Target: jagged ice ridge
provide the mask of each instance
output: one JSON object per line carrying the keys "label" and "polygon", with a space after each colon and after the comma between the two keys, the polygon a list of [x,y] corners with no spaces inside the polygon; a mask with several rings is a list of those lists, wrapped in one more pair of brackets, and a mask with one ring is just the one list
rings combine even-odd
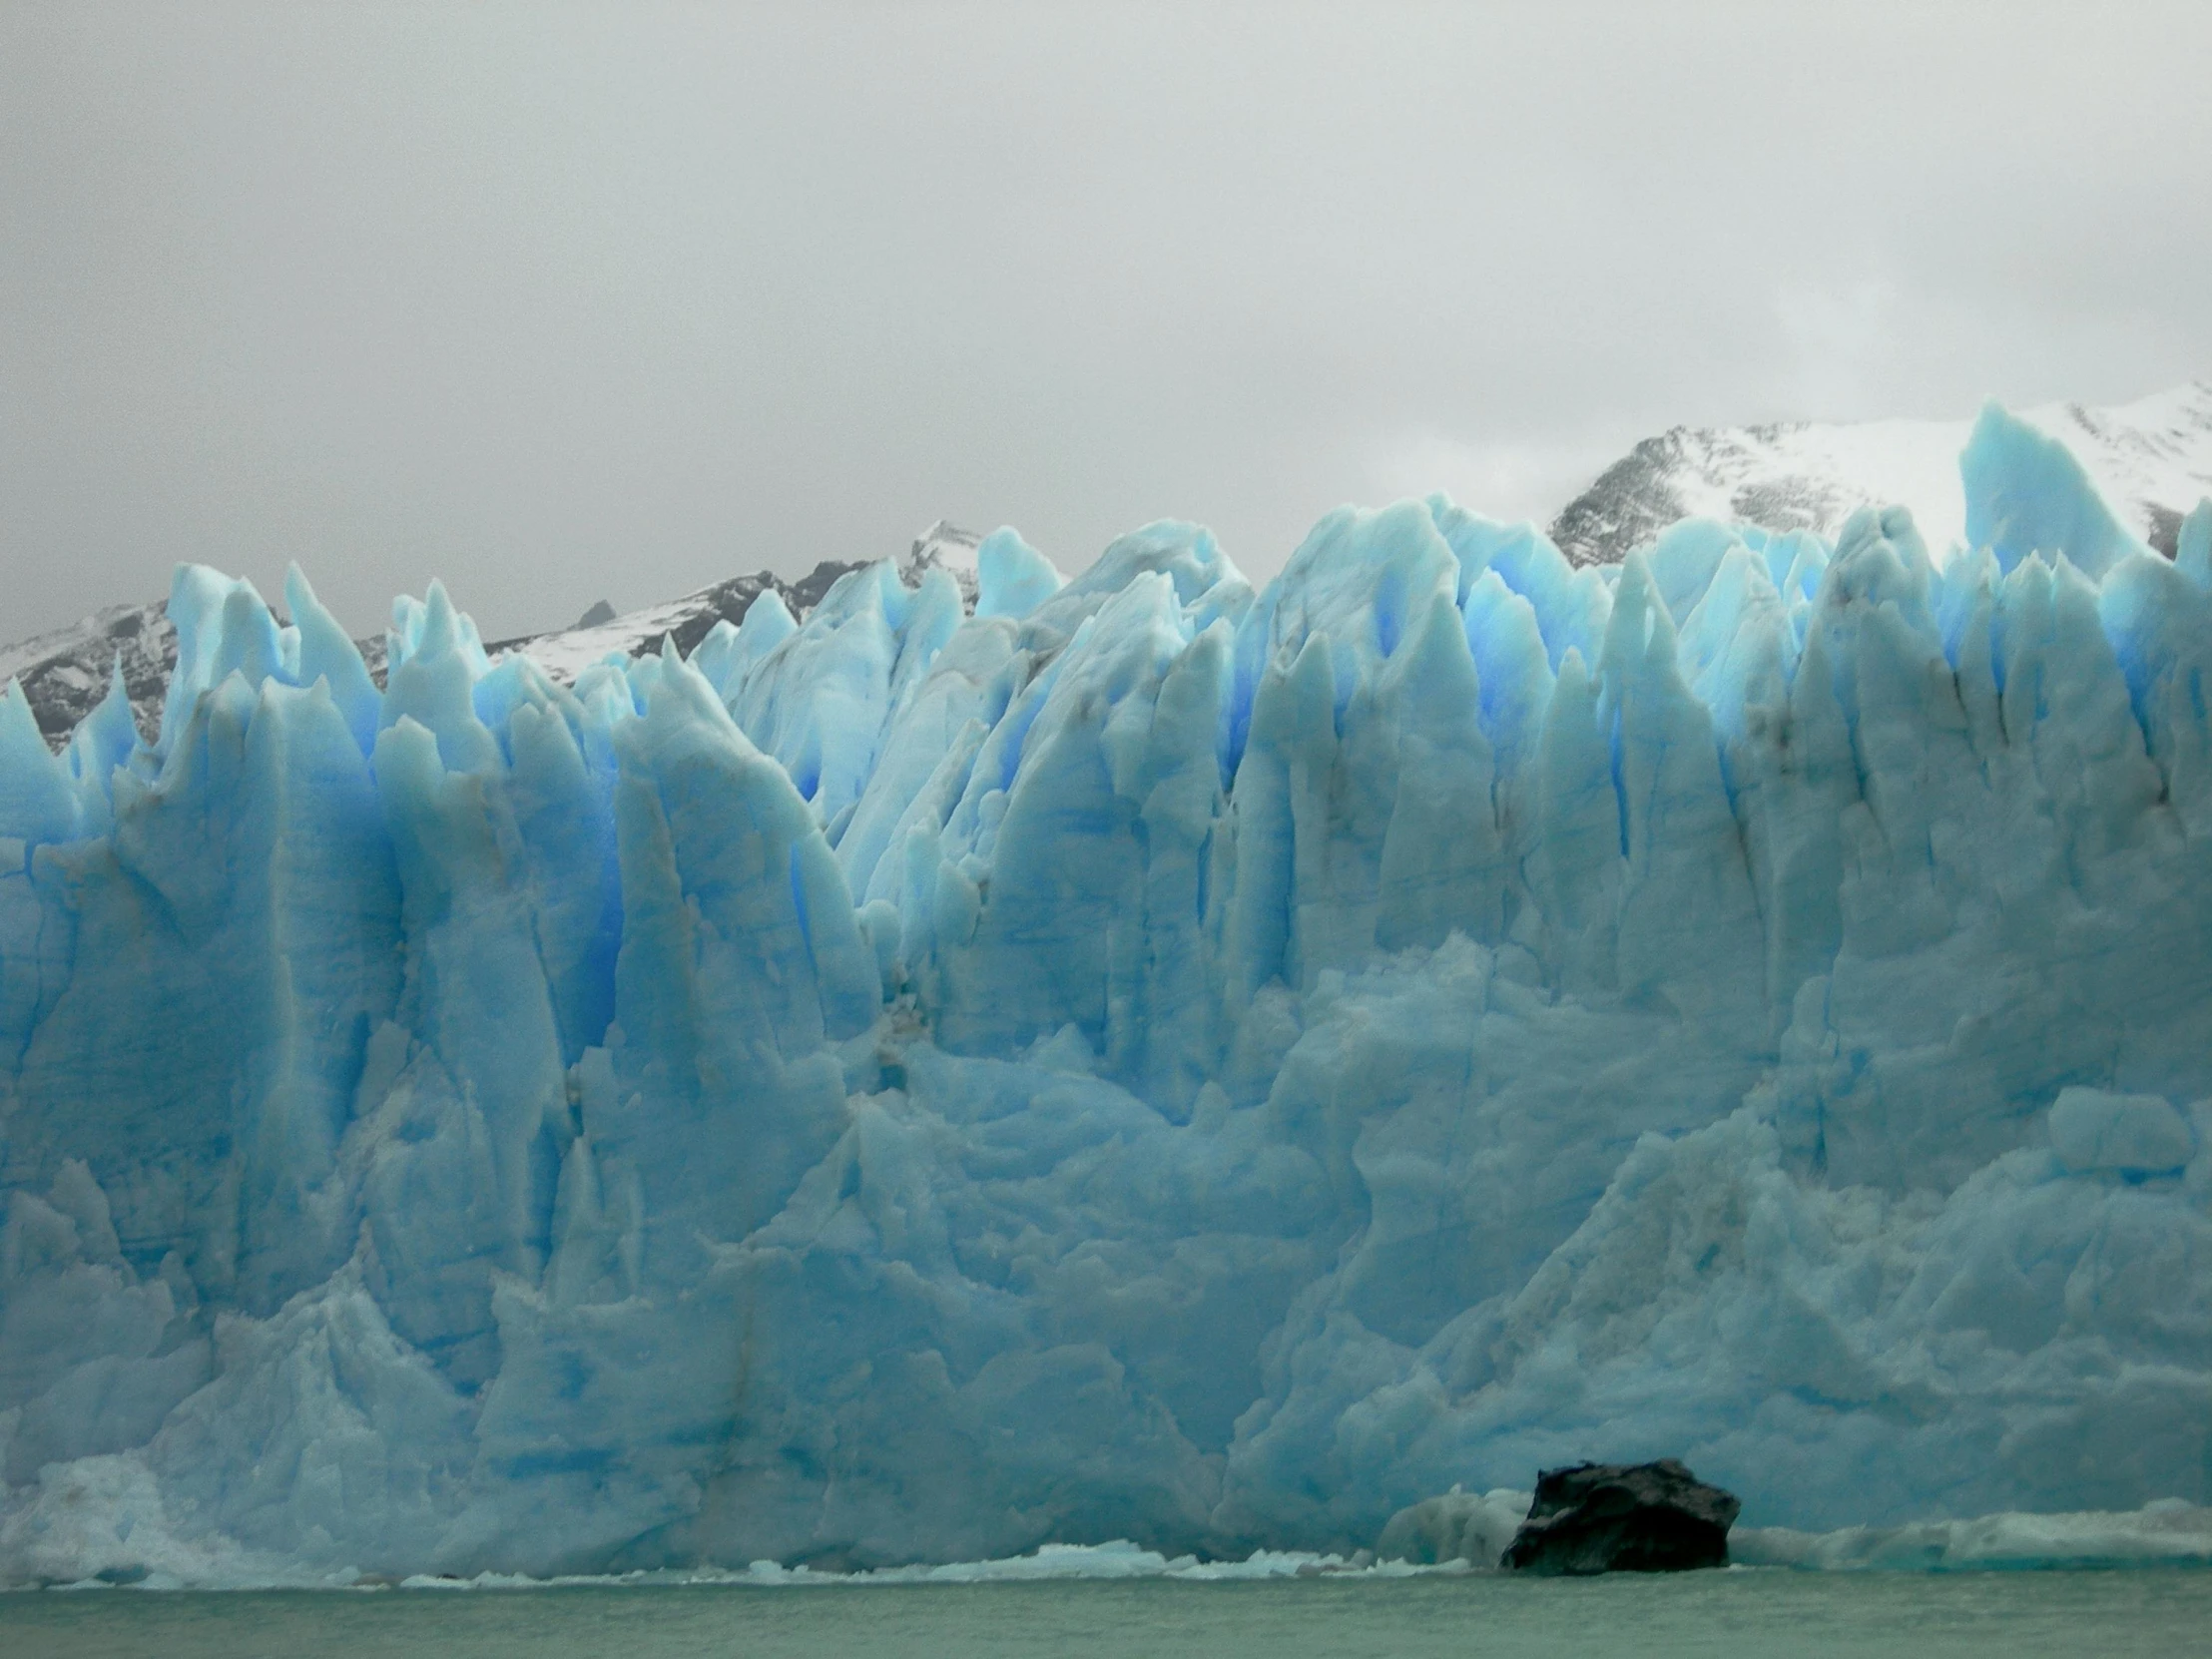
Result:
{"label": "jagged ice ridge", "polygon": [[773,593],[692,650],[605,661],[561,686],[521,653],[492,660],[441,590],[397,604],[383,688],[295,571],[281,626],[248,584],[184,568],[169,606],[179,650],[157,742],[142,741],[120,685],[54,756],[17,694],[0,717],[0,1579],[606,1572],[772,1560],[837,1570],[1126,1539],[1165,1556],[1352,1550],[1422,1532],[1435,1493],[1522,1487],[1541,1463],[1677,1455],[1744,1496],[1747,1526],[1813,1528],[2205,1499],[2212,1404],[2212,505],[2196,509],[2168,562],[2119,523],[2059,446],[1991,408],[1961,458],[1968,547],[1933,560],[1903,511],[1860,511],[1836,539],[1691,520],[1614,566],[1575,569],[1540,535],[1430,500],[1331,515],[1257,594],[1201,528],[1155,523],[1069,582],[1008,530],[978,548],[972,615],[950,574],[844,576],[802,627]]}

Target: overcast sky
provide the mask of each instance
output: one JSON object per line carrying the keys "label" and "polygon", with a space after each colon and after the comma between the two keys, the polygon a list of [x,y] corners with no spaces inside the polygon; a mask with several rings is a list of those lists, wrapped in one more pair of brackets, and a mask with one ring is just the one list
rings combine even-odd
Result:
{"label": "overcast sky", "polygon": [[1008,521],[1072,571],[1120,531],[1163,515],[1210,522],[1248,573],[1271,574],[1321,512],[1438,486],[1493,514],[1546,516],[1632,441],[1674,423],[1969,412],[1979,399],[2120,401],[2212,371],[2212,5],[1457,6],[808,6],[770,7],[0,5],[0,640],[166,590],[174,560],[210,561],[275,591],[291,556],[356,633],[382,626],[390,595],[440,574],[491,637],[566,623],[601,596],[624,609],[742,571],[894,553],[938,515],[983,530]]}

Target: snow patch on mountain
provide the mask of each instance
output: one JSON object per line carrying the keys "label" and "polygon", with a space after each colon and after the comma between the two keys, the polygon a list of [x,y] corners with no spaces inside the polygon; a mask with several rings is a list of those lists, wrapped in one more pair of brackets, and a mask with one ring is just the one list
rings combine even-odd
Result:
{"label": "snow patch on mountain", "polygon": [[[1888,419],[1853,423],[1795,423],[1713,428],[1677,427],[1639,444],[1564,508],[1550,526],[1551,539],[1578,564],[1614,562],[1682,518],[1704,517],[1755,524],[1772,531],[1811,530],[1833,539],[1850,513],[1864,506],[1907,505],[1938,563],[1966,539],[1966,523],[1957,462],[1974,426],[1972,420]],[[2065,445],[2121,521],[2157,551],[2172,557],[2181,520],[2198,499],[2212,493],[2212,385],[2199,380],[2108,409],[2063,401],[2019,411],[2018,418]]]}
{"label": "snow patch on mountain", "polygon": [[914,540],[908,553],[898,563],[899,578],[907,586],[918,587],[929,570],[942,569],[952,576],[968,611],[974,609],[978,585],[978,554],[984,538],[940,519]]}

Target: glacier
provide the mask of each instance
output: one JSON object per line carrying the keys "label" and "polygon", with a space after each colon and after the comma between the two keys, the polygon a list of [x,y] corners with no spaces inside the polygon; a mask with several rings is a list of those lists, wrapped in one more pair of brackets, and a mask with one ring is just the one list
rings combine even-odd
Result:
{"label": "glacier", "polygon": [[773,591],[696,644],[553,675],[523,652],[494,656],[440,587],[395,604],[383,686],[295,569],[279,617],[246,582],[183,567],[168,607],[179,650],[156,739],[140,736],[121,679],[56,754],[14,690],[0,708],[0,1582],[799,1569],[835,1573],[1121,1541],[1160,1560],[1356,1550],[1476,1524],[1437,1494],[1523,1490],[1543,1463],[1675,1455],[1736,1491],[1768,1541],[1863,1527],[1842,1557],[1917,1550],[1962,1516],[2203,1505],[2212,1466],[2212,502],[2190,514],[2168,561],[2113,515],[2064,449],[1991,406],[1960,458],[1967,543],[1931,553],[1905,510],[1859,510],[1835,536],[1690,519],[1606,567],[1435,497],[1332,514],[1258,591],[1203,528],[1163,521],[1118,540],[1073,580],[1008,529],[977,548],[972,596],[944,570],[854,569],[801,622]]}

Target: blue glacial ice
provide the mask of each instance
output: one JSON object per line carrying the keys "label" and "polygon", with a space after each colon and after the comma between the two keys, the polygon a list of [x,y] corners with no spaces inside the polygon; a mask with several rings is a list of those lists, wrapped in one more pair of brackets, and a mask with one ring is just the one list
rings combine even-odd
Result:
{"label": "blue glacial ice", "polygon": [[2198,509],[2171,564],[2133,544],[2064,453],[1992,410],[1960,467],[1975,544],[1934,560],[1903,511],[1861,512],[1837,539],[1693,520],[1610,568],[1574,568],[1540,535],[1432,499],[1331,515],[1258,593],[1204,529],[1151,524],[1069,581],[1009,530],[982,544],[973,614],[942,571],[908,588],[887,562],[849,574],[802,624],[771,596],[700,644],[553,680],[523,655],[493,660],[440,587],[397,605],[382,689],[296,572],[278,619],[247,583],[186,567],[170,601],[181,651],[157,742],[141,742],[120,689],[52,756],[17,694],[0,715],[0,1580],[597,1572],[976,1561],[1119,1539],[1164,1561],[1490,1534],[1503,1520],[1438,1495],[1523,1490],[1543,1463],[1675,1454],[1744,1495],[1747,1528],[1890,1528],[1829,1552],[1919,1550],[1951,1517],[2204,1503],[2212,1466],[2212,508]]}

